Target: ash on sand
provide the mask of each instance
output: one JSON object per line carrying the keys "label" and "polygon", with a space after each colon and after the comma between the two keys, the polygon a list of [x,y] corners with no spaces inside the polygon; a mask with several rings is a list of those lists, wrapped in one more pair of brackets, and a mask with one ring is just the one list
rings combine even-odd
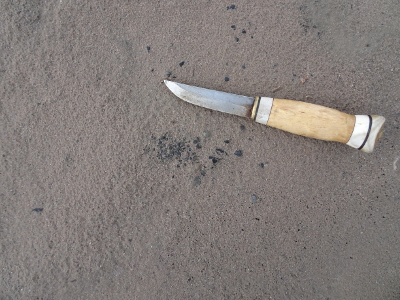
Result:
{"label": "ash on sand", "polygon": [[[143,149],[145,153],[153,157],[165,164],[173,162],[177,162],[176,167],[179,168],[194,164],[197,165],[196,170],[199,170],[201,175],[205,176],[207,169],[213,169],[227,158],[229,161],[229,156],[228,152],[221,148],[215,148],[215,152],[210,153],[206,155],[205,154],[199,137],[187,139],[183,137],[179,138],[174,138],[170,133],[166,133],[159,137],[152,135],[151,139],[153,143],[144,149]],[[242,150],[238,150],[233,153],[237,156],[242,156]],[[229,142],[229,140],[224,140],[225,147]]]}
{"label": "ash on sand", "polygon": [[164,162],[175,160],[185,165],[190,162],[194,162],[198,160],[198,156],[192,147],[199,149],[200,138],[197,138],[192,142],[184,138],[178,140],[172,137],[167,133],[158,138],[152,135],[152,141],[155,142],[155,147],[151,148],[151,147],[146,148],[145,151],[148,152],[152,151],[156,156],[160,160]]}

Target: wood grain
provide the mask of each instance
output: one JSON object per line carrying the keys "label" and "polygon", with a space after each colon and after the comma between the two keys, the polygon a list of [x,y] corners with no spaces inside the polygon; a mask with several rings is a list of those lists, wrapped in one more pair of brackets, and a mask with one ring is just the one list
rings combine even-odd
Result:
{"label": "wood grain", "polygon": [[355,116],[341,112],[337,110],[314,104],[298,101],[282,99],[274,99],[273,105],[271,111],[270,117],[268,121],[267,125],[292,133],[304,136],[329,141],[335,141],[345,143],[347,143],[353,131],[355,123]]}

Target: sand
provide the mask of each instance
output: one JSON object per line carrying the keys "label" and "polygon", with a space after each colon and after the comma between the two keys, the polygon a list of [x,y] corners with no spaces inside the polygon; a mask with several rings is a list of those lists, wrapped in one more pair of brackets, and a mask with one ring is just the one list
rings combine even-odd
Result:
{"label": "sand", "polygon": [[[0,8],[0,299],[400,299],[400,101],[400,7],[398,1],[248,1],[140,1],[1,0]],[[248,96],[257,95],[305,101],[334,108],[352,114],[377,114],[387,117],[384,135],[373,153],[366,154],[342,144],[300,137],[241,118],[193,106],[174,97],[161,82],[167,78],[175,81]]]}

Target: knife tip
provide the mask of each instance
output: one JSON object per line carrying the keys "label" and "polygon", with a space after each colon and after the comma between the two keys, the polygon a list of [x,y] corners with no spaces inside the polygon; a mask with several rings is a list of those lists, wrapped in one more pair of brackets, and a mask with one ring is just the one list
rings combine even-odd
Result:
{"label": "knife tip", "polygon": [[167,87],[171,89],[172,85],[174,82],[169,80],[164,80],[163,82]]}

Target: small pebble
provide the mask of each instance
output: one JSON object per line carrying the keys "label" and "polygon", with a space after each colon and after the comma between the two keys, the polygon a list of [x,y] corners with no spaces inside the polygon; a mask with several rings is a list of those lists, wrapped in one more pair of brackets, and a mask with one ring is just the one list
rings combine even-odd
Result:
{"label": "small pebble", "polygon": [[183,61],[179,63],[179,66],[182,67],[183,66],[185,62]]}
{"label": "small pebble", "polygon": [[205,138],[207,138],[211,136],[211,135],[210,131],[204,130],[206,131],[202,131],[204,132],[202,133]]}
{"label": "small pebble", "polygon": [[254,203],[258,202],[258,199],[254,194],[250,197],[252,198],[252,202]]}
{"label": "small pebble", "polygon": [[231,28],[235,30],[236,30],[236,26],[234,25],[232,25]]}
{"label": "small pebble", "polygon": [[196,176],[194,179],[194,184],[195,186],[199,186],[201,184],[201,180],[200,176]]}
{"label": "small pebble", "polygon": [[229,81],[229,77],[225,77],[224,81],[225,79],[225,81]]}

